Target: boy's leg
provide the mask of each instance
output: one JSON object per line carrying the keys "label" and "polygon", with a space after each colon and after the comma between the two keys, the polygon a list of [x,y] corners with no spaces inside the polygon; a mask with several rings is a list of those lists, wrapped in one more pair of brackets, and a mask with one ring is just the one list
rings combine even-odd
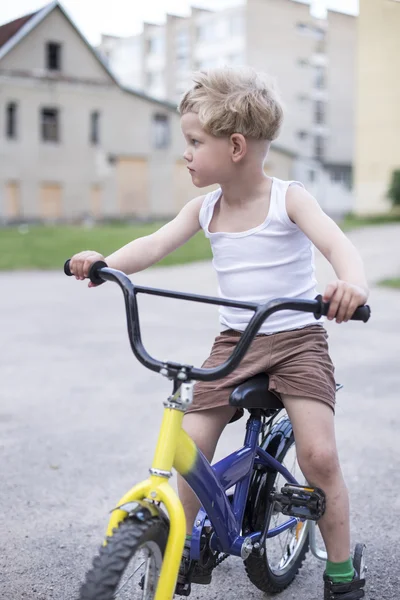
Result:
{"label": "boy's leg", "polygon": [[350,553],[350,533],[348,492],[340,468],[335,437],[333,412],[329,405],[319,401],[285,395],[281,396],[293,426],[298,460],[301,470],[309,483],[322,489],[326,495],[326,510],[324,515],[318,522],[327,549],[328,559],[324,576],[324,600],[361,600],[365,596],[363,588],[365,584],[362,573],[355,574]]}
{"label": "boy's leg", "polygon": [[292,424],[296,443],[296,448],[299,465],[309,484],[320,488],[326,493],[326,511],[323,517],[318,522],[328,555],[328,560],[332,563],[342,563],[350,558],[350,541],[349,502],[347,489],[343,478],[339,462],[336,444],[334,425],[334,414],[329,405],[319,401],[283,395],[282,399]]}
{"label": "boy's leg", "polygon": [[[211,462],[219,439],[225,427],[229,422],[235,413],[236,409],[228,405],[227,406],[217,407],[185,414],[183,421],[183,428],[188,433],[205,456]],[[178,492],[185,512],[187,527],[187,534],[191,535],[194,521],[200,507],[200,503],[191,489],[180,475],[178,475]]]}

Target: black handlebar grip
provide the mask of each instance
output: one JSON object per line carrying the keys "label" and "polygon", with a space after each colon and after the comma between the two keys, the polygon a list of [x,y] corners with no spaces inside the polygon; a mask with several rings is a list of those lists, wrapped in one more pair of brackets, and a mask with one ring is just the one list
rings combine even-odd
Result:
{"label": "black handlebar grip", "polygon": [[70,263],[70,259],[69,259],[65,262],[64,267],[64,271],[65,275],[69,276],[73,276],[73,273],[71,272],[69,267]]}
{"label": "black handlebar grip", "polygon": [[[101,279],[97,272],[100,269],[109,266],[103,261],[97,261],[91,265],[89,272],[88,278],[96,285],[101,285],[105,280]],[[68,276],[74,276],[70,269],[70,258],[64,263],[64,273]]]}
{"label": "black handlebar grip", "polygon": [[[371,314],[371,310],[369,305],[364,305],[357,308],[353,314],[350,320],[357,320],[365,322],[369,320]],[[319,304],[318,308],[314,311],[314,315],[317,320],[322,316],[326,316],[328,314],[330,305],[329,302],[323,302],[322,295],[318,295],[315,299]]]}
{"label": "black handlebar grip", "polygon": [[361,321],[366,322],[368,321],[371,315],[371,310],[369,306],[370,305],[366,305],[358,307],[351,318],[351,320],[357,320]]}
{"label": "black handlebar grip", "polygon": [[105,261],[95,261],[91,266],[89,272],[88,277],[93,284],[97,285],[101,285],[104,281],[98,274],[98,270],[108,266]]}

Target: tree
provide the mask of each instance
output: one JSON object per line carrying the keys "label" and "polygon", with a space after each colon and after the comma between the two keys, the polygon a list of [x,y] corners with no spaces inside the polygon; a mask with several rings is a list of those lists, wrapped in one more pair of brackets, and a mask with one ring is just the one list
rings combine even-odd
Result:
{"label": "tree", "polygon": [[387,194],[391,201],[394,206],[400,206],[400,169],[398,169],[393,171],[392,178],[389,189]]}

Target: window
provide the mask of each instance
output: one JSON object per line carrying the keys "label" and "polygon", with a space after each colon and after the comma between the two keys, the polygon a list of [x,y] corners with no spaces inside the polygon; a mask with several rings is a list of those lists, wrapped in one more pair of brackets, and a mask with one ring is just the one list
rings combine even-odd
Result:
{"label": "window", "polygon": [[326,42],[325,38],[320,38],[322,39],[317,40],[315,47],[315,52],[318,54],[326,54]]}
{"label": "window", "polygon": [[242,14],[235,14],[231,16],[230,21],[230,34],[233,35],[242,35],[244,32],[244,20]]}
{"label": "window", "polygon": [[190,59],[189,55],[185,56],[181,55],[176,57],[176,69],[181,72],[188,71],[190,70]]}
{"label": "window", "polygon": [[324,89],[326,84],[325,81],[325,68],[322,66],[316,66],[315,69],[315,87],[319,89]]}
{"label": "window", "polygon": [[227,64],[233,66],[238,66],[242,64],[243,62],[243,58],[241,53],[234,53],[236,54],[232,54],[227,57]]}
{"label": "window", "polygon": [[99,143],[99,129],[100,113],[97,111],[93,111],[90,115],[90,143],[93,145],[98,145]]}
{"label": "window", "polygon": [[296,132],[299,139],[303,140],[307,138],[308,136],[308,132],[304,130],[300,130]]}
{"label": "window", "polygon": [[148,72],[145,74],[146,86],[147,88],[151,88],[154,85],[155,81],[155,74],[152,72]]}
{"label": "window", "polygon": [[307,59],[303,58],[299,58],[297,61],[297,64],[302,67],[307,67],[309,65],[309,61]]}
{"label": "window", "polygon": [[317,135],[314,139],[314,156],[317,160],[322,161],[323,161],[325,148],[324,139],[321,135]]}
{"label": "window", "polygon": [[323,28],[317,27],[310,23],[309,23],[300,22],[296,24],[296,28],[298,32],[306,35],[313,38],[318,39],[323,39],[325,35],[325,32]]}
{"label": "window", "polygon": [[163,78],[163,73],[159,71],[150,71],[146,73],[146,84],[147,88],[157,88],[162,87],[164,83]]}
{"label": "window", "polygon": [[177,59],[185,59],[189,56],[190,46],[190,41],[189,32],[186,30],[182,30],[177,32],[176,39],[176,55]]}
{"label": "window", "polygon": [[339,182],[346,186],[349,189],[351,189],[352,183],[352,172],[351,167],[344,166],[338,165],[339,166],[333,165],[328,168],[330,174],[330,178],[332,182]]}
{"label": "window", "polygon": [[212,58],[208,58],[203,60],[196,61],[195,65],[195,69],[198,70],[205,70],[213,68],[217,66],[218,64],[218,60],[217,56]]}
{"label": "window", "polygon": [[168,147],[170,140],[169,119],[168,115],[156,113],[153,117],[152,126],[153,144],[156,149],[164,149]]}
{"label": "window", "polygon": [[314,115],[315,123],[318,124],[324,124],[326,119],[324,118],[326,117],[325,112],[325,104],[322,100],[318,100],[316,101],[315,102],[315,110]]}
{"label": "window", "polygon": [[340,171],[333,169],[330,174],[331,181],[336,182],[342,182],[342,174]]}
{"label": "window", "polygon": [[196,29],[196,38],[198,42],[208,42],[213,41],[217,38],[216,23],[212,22],[206,24],[198,25]]}
{"label": "window", "polygon": [[59,142],[59,113],[58,109],[52,108],[43,108],[41,111],[41,136],[43,141]]}
{"label": "window", "polygon": [[150,54],[161,54],[164,50],[164,41],[162,37],[158,36],[154,36],[147,39],[147,53]]}
{"label": "window", "polygon": [[54,71],[61,71],[61,46],[59,43],[49,42],[46,46],[46,69]]}
{"label": "window", "polygon": [[17,135],[17,104],[14,102],[9,102],[6,106],[6,137],[9,139],[16,139]]}

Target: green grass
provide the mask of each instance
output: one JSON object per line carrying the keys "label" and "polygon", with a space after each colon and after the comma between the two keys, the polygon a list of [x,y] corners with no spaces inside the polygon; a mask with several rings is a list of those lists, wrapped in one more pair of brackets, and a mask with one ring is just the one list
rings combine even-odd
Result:
{"label": "green grass", "polygon": [[[160,227],[162,223],[130,225],[117,224],[99,225],[92,228],[87,228],[79,226],[26,226],[0,229],[0,270],[33,269],[61,269],[66,259],[80,251],[89,249],[98,251],[106,256],[132,240],[151,233]],[[163,265],[169,265],[204,260],[211,258],[211,252],[209,242],[201,231],[187,243],[158,264]]]}
{"label": "green grass", "polygon": [[[122,222],[97,225],[91,228],[87,228],[83,226],[62,226],[26,225],[0,229],[0,270],[33,269],[60,269],[64,263],[65,259],[82,250],[95,250],[106,256],[132,240],[150,234],[163,225],[161,222],[129,225]],[[186,244],[160,262],[159,265],[171,265],[210,259],[211,251],[208,241],[201,232]],[[400,212],[392,212],[387,214],[360,217],[350,214],[339,224],[346,232],[357,227],[375,225],[396,222],[400,222]]]}
{"label": "green grass", "polygon": [[356,228],[368,226],[382,225],[390,223],[400,222],[400,212],[393,210],[392,212],[373,215],[359,216],[350,213],[344,217],[344,218],[339,224],[342,229],[346,231]]}
{"label": "green grass", "polygon": [[385,279],[379,282],[381,284],[380,285],[396,289],[400,289],[400,278],[392,278],[388,279]]}

